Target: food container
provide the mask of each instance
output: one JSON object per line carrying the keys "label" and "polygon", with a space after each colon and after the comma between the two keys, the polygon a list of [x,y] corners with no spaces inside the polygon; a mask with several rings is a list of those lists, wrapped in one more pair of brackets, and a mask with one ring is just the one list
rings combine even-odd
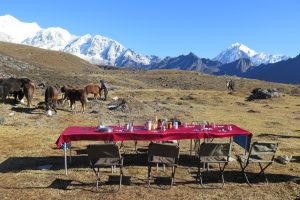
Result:
{"label": "food container", "polygon": [[146,129],[150,131],[152,127],[152,122],[153,121],[149,120],[147,121],[146,122]]}
{"label": "food container", "polygon": [[174,129],[178,129],[178,122],[176,121],[174,121],[173,124]]}
{"label": "food container", "polygon": [[111,127],[101,125],[99,126],[95,129],[99,132],[113,132],[113,128]]}
{"label": "food container", "polygon": [[172,127],[172,122],[168,122],[168,129],[171,129]]}

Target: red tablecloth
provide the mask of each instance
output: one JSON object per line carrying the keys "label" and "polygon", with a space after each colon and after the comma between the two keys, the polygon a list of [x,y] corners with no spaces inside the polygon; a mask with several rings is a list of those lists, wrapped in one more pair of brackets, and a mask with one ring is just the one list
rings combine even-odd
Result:
{"label": "red tablecloth", "polygon": [[58,148],[60,148],[63,143],[67,143],[72,141],[89,140],[117,141],[131,140],[150,141],[157,141],[176,140],[189,139],[212,138],[219,138],[237,136],[243,135],[251,137],[253,135],[248,131],[240,128],[235,125],[224,125],[208,126],[202,127],[198,125],[193,126],[179,126],[178,129],[168,129],[164,131],[160,130],[154,131],[150,131],[146,130],[143,126],[134,126],[133,131],[127,131],[124,127],[112,126],[113,130],[112,132],[101,132],[97,131],[97,127],[93,126],[72,126],[68,127],[63,131],[59,137],[56,142]]}

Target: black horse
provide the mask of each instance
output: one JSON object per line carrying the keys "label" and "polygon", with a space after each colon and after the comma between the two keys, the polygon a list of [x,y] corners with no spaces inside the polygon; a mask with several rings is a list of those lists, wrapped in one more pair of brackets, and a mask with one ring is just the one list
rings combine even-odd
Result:
{"label": "black horse", "polygon": [[[13,95],[15,103],[17,103],[17,96],[20,101],[25,95],[24,92],[28,92],[28,90],[23,91],[25,87],[30,86],[33,84],[30,79],[26,78],[7,78],[5,79],[1,79],[0,84],[0,92],[3,102],[5,102],[8,96],[9,95]],[[26,93],[26,99],[28,95]],[[30,103],[32,102],[30,101],[29,101]],[[26,89],[28,89],[27,87]]]}

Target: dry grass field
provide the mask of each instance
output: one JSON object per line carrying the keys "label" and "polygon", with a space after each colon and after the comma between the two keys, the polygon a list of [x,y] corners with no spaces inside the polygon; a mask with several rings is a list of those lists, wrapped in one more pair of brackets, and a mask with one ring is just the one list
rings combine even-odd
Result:
{"label": "dry grass field", "polygon": [[[218,77],[205,75],[197,72],[169,70],[155,71],[105,70],[85,63],[81,60],[65,54],[3,43],[0,47],[0,54],[6,55],[38,67],[32,71],[18,72],[0,65],[2,72],[14,73],[19,76],[26,76],[32,79],[37,83],[41,81],[61,84],[69,84],[82,87],[89,83],[98,83],[101,78],[107,80],[110,86],[109,96],[107,101],[89,99],[86,113],[72,112],[67,106],[61,106],[57,114],[47,118],[44,111],[43,88],[38,90],[33,102],[34,108],[26,108],[25,104],[13,104],[12,101],[6,104],[0,104],[0,115],[5,118],[4,124],[0,126],[0,135],[2,143],[0,147],[0,199],[7,199],[187,199],[300,199],[300,105],[299,86],[293,85],[278,84],[246,79],[233,78],[236,82],[236,91],[231,94],[227,91],[225,84],[228,77]],[[118,186],[104,184],[97,192],[95,186],[95,176],[89,167],[85,149],[88,144],[96,142],[81,141],[72,143],[72,149],[73,159],[67,177],[64,173],[63,151],[56,148],[55,143],[61,132],[70,125],[98,125],[100,121],[108,125],[132,121],[136,124],[141,124],[147,119],[154,119],[156,115],[160,118],[171,118],[175,116],[183,122],[189,122],[202,120],[218,123],[233,123],[253,133],[253,140],[274,141],[279,143],[278,155],[293,155],[292,161],[285,165],[276,162],[266,170],[270,185],[249,187],[242,176],[237,162],[231,162],[226,169],[225,176],[226,186],[222,189],[203,189],[200,184],[195,182],[196,158],[189,155],[189,147],[190,141],[180,141],[180,157],[179,166],[176,172],[174,186],[170,189],[164,184],[152,184],[150,189],[147,185],[147,169],[144,155],[136,156],[134,149],[133,141],[125,141],[125,153],[124,173],[130,181],[126,181],[119,192],[110,191]],[[267,88],[278,88],[282,92],[279,98],[264,100],[245,101],[252,91],[256,87]],[[129,110],[125,112],[107,110],[107,104],[116,96],[124,99],[128,102]],[[38,170],[39,166],[52,164],[51,170]],[[102,181],[106,181],[111,174],[109,170],[105,170]],[[241,153],[241,149],[234,144],[233,155]],[[138,147],[148,145],[144,142],[139,142]],[[252,167],[250,171],[254,172],[258,169]],[[74,71],[70,63],[74,66]]]}

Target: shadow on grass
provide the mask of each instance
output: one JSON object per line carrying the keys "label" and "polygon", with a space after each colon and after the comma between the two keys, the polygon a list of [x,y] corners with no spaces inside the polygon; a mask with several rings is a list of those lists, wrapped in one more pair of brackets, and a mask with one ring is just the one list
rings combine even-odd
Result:
{"label": "shadow on grass", "polygon": [[[31,170],[42,171],[37,167],[45,165],[53,165],[49,170],[50,171],[64,170],[64,156],[50,156],[48,157],[11,157],[7,159],[0,164],[0,173],[18,172],[26,170]],[[180,155],[178,170],[190,170],[191,177],[186,179],[194,178],[196,180],[197,163],[197,159],[193,156],[185,155]],[[147,154],[143,154],[139,155],[135,154],[124,154],[124,169],[128,168],[132,166],[140,166],[147,167]],[[70,165],[68,162],[68,169],[77,169],[84,168],[89,169],[89,163],[87,155],[76,155],[72,157],[72,162]],[[226,182],[245,183],[245,179],[243,175],[240,171],[232,171],[225,171],[224,175]],[[290,181],[300,177],[297,177],[285,174],[273,174],[267,173],[266,175],[270,183],[277,183]],[[204,173],[204,181],[211,181],[218,180],[219,173],[215,172]],[[182,185],[194,183],[197,181],[183,180],[177,179],[175,174],[175,185]],[[293,162],[300,162],[300,156],[295,156]],[[63,189],[64,184],[53,183],[54,185]],[[257,173],[249,172],[249,176],[255,175]],[[85,153],[84,151],[80,153]],[[145,178],[147,175],[145,173]]]}
{"label": "shadow on grass", "polygon": [[[49,188],[61,190],[75,190],[79,189],[92,192],[108,193],[115,192],[117,187],[118,189],[119,179],[118,171],[115,175],[109,175],[107,182],[101,182],[99,190],[96,190],[96,182],[83,182],[76,180],[61,179],[57,178],[48,186],[42,187],[6,187],[0,186],[0,188],[7,189],[42,189]],[[13,157],[9,158],[0,164],[0,173],[19,172],[25,170],[34,170],[39,171],[38,166],[47,164],[51,164],[54,166],[49,170],[63,170],[64,168],[62,156],[54,156],[52,157]],[[189,159],[187,155],[180,159],[178,170],[186,170],[190,171],[190,177],[183,178],[175,176],[174,184],[173,187],[183,185],[187,185],[188,187],[201,189],[200,183],[196,182],[197,168],[193,164],[190,157]],[[228,170],[224,172],[225,183],[234,183],[247,184],[244,176],[240,171],[232,170]],[[299,185],[299,177],[283,174],[276,174],[266,173],[269,183],[285,183],[291,181],[296,181]],[[142,159],[137,159],[136,154],[124,155],[124,168],[127,169],[131,166],[144,166],[146,169],[146,156]],[[145,178],[143,179],[136,178],[132,181],[129,173],[124,175],[122,185],[128,185],[139,186],[147,188],[148,187],[147,176],[147,172],[144,173]],[[203,178],[204,184],[209,184],[220,185],[220,174],[216,171],[211,171],[209,172],[203,172]],[[88,169],[89,168],[87,156],[74,156],[72,159],[72,164],[68,166],[72,169],[84,168]],[[170,179],[165,177],[158,177],[152,181],[150,187],[164,190],[169,189],[170,183]],[[251,171],[248,174],[249,178],[256,176],[258,174]],[[253,184],[261,183],[263,181],[262,177],[254,180],[256,180]],[[165,175],[170,176],[170,171],[167,167]],[[162,166],[158,169],[162,172]],[[299,162],[299,156],[297,159]],[[93,173],[91,169],[91,173]]]}
{"label": "shadow on grass", "polygon": [[34,114],[43,114],[44,112],[38,107],[30,107],[32,108],[24,107],[12,107],[11,110],[15,112],[21,113]]}
{"label": "shadow on grass", "polygon": [[44,189],[51,188],[49,189],[67,190],[71,190],[80,189],[92,192],[96,192],[96,190],[93,190],[93,186],[95,186],[95,183],[86,183],[79,181],[70,180],[62,179],[55,179],[49,186],[27,187],[9,187],[1,186],[0,188],[5,189],[14,189],[14,190],[18,189],[22,190],[27,189]]}
{"label": "shadow on grass", "polygon": [[[196,179],[197,173],[196,171],[191,173],[194,178],[195,182],[193,183],[197,183],[200,188],[206,189],[210,189],[209,187],[212,185],[219,187],[222,185],[221,183],[220,173],[216,171],[211,171],[202,173],[203,184],[205,188],[202,187],[201,188],[199,178],[197,182]],[[228,183],[245,184],[247,187],[248,185],[244,175],[241,171],[233,170],[229,170],[231,171],[224,171],[225,186],[227,182]],[[280,183],[285,183],[291,181],[298,183],[299,177],[285,174],[274,174],[266,172],[265,173],[266,178],[267,176],[268,182],[269,184]],[[258,171],[247,171],[247,175],[253,187],[254,186],[260,186],[265,185],[265,180],[263,175],[257,176],[258,175]],[[196,185],[191,185],[190,187],[194,188],[195,186]]]}
{"label": "shadow on grass", "polygon": [[291,162],[293,162],[300,163],[300,156],[293,156]]}
{"label": "shadow on grass", "polygon": [[[18,189],[22,190],[27,189],[46,189],[51,188],[49,189],[66,190],[78,190],[78,189],[91,192],[100,193],[107,193],[118,192],[119,182],[119,180],[115,182],[116,178],[111,178],[111,176],[109,176],[109,178],[105,183],[101,182],[99,183],[99,187],[97,191],[96,186],[96,182],[84,182],[76,180],[70,180],[57,178],[48,186],[40,186],[22,187],[0,186],[1,189],[14,189],[14,190]],[[123,176],[122,186],[124,185],[128,185],[128,181],[129,183],[131,177],[127,176],[125,176],[124,178]]]}
{"label": "shadow on grass", "polygon": [[[11,157],[0,163],[0,173],[15,172],[19,172],[25,170],[39,170],[38,167],[44,165],[49,165],[49,164],[53,165],[50,170],[64,170],[64,156],[49,156],[47,157]],[[86,154],[86,150],[84,149],[74,151],[78,153],[72,157],[70,165],[68,156],[68,169],[77,168],[89,168],[89,163],[88,158]],[[132,153],[134,154],[123,154],[124,160],[124,167],[137,166],[142,166],[147,167],[147,154],[138,154]],[[179,166],[187,167],[191,167],[196,166],[197,162],[194,156],[185,155],[181,155],[179,161]]]}
{"label": "shadow on grass", "polygon": [[273,137],[278,138],[285,138],[290,139],[288,138],[300,139],[300,136],[293,136],[278,134],[273,134],[263,133],[265,134],[260,134],[256,136],[259,137],[270,137],[275,138]]}

